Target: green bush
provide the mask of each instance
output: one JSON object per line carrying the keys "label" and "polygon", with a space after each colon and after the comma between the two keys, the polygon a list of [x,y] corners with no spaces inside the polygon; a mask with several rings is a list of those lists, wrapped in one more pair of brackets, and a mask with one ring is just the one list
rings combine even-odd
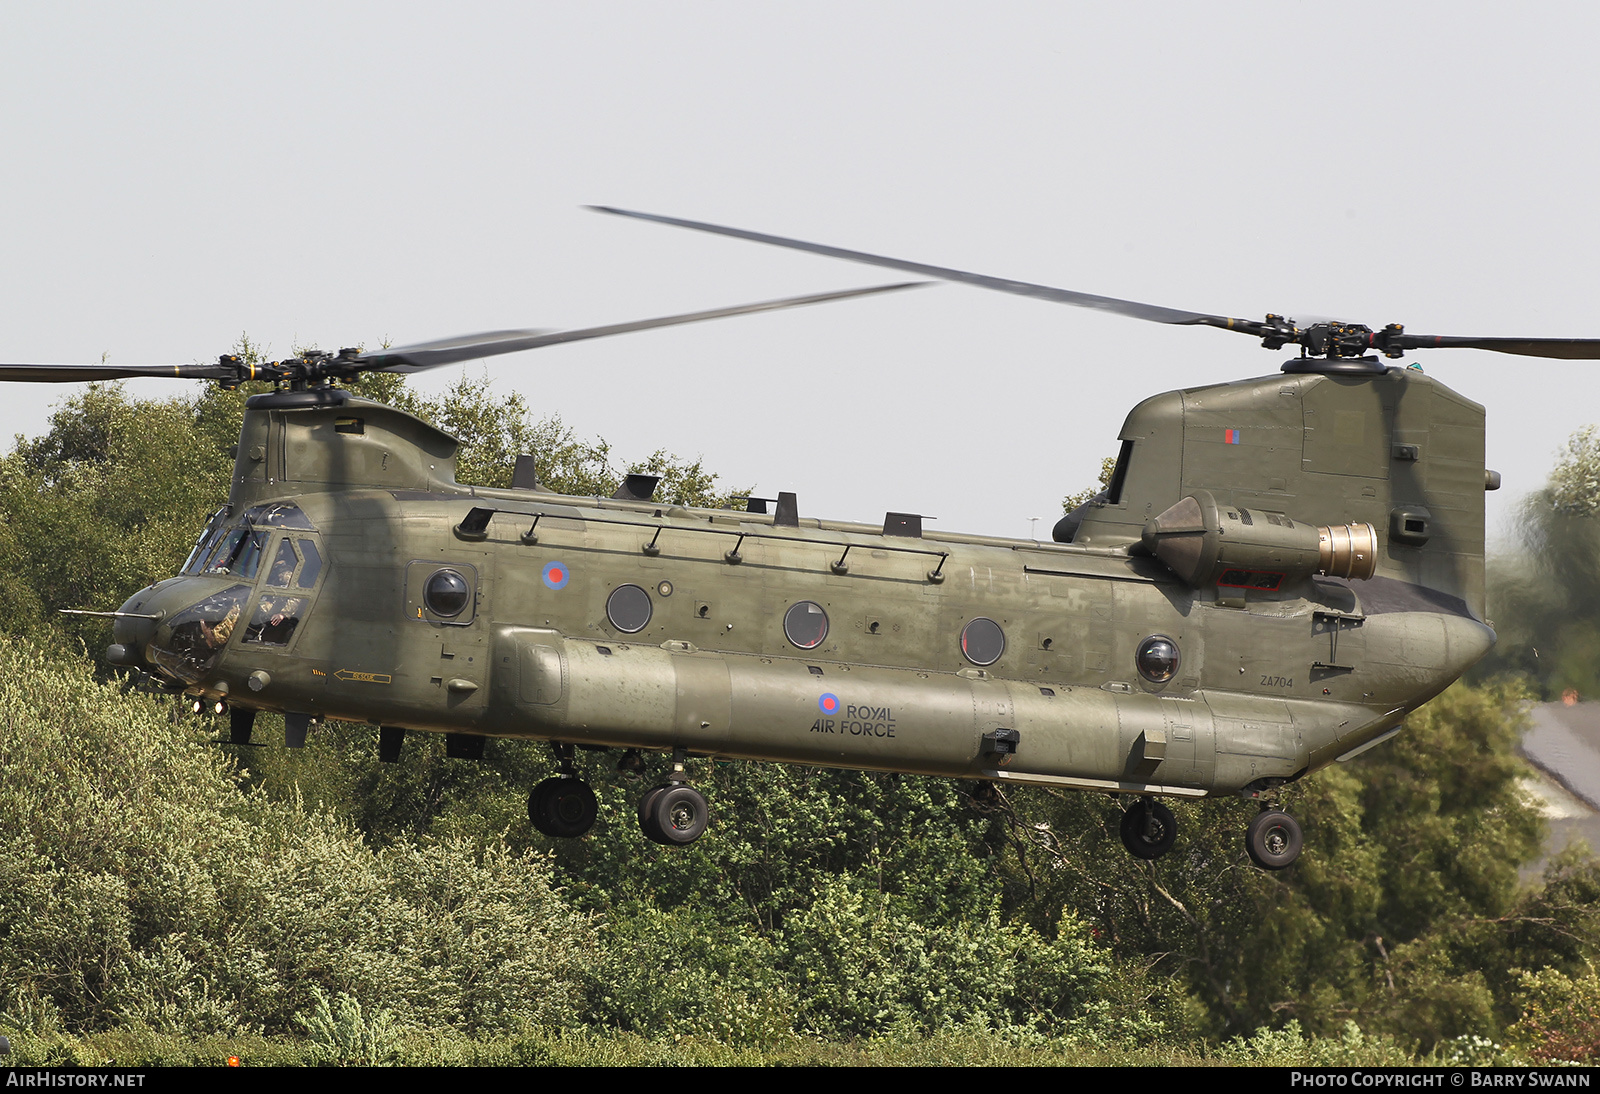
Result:
{"label": "green bush", "polygon": [[371,1013],[387,1011],[404,1027],[499,1031],[527,1022],[557,1026],[575,1021],[593,952],[594,924],[552,891],[548,861],[454,838],[371,849],[348,825],[321,811],[245,790],[230,760],[208,744],[198,724],[149,699],[94,682],[86,668],[56,666],[17,639],[0,636],[0,993],[14,1028],[79,1032],[126,1025],[182,1034],[297,1033],[325,998],[344,998]]}

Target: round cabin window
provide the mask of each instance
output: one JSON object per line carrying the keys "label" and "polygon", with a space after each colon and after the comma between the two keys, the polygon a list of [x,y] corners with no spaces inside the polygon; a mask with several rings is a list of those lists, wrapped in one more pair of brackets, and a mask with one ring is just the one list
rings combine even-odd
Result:
{"label": "round cabin window", "polygon": [[617,630],[627,633],[634,633],[643,629],[649,622],[652,616],[652,604],[649,594],[638,585],[626,584],[615,588],[608,598],[606,610],[609,621]]}
{"label": "round cabin window", "polygon": [[1139,647],[1136,656],[1136,667],[1143,677],[1153,683],[1162,684],[1171,680],[1176,674],[1180,661],[1180,655],[1176,642],[1165,636],[1157,635],[1146,638]]}
{"label": "round cabin window", "polygon": [[822,607],[812,601],[803,601],[793,605],[786,613],[784,619],[784,631],[790,642],[802,649],[813,649],[822,643],[828,633],[828,618]]}
{"label": "round cabin window", "polygon": [[466,608],[470,598],[470,586],[464,577],[455,570],[442,569],[430,576],[423,591],[426,608],[435,615],[446,618],[457,616]]}
{"label": "round cabin window", "polygon": [[1002,655],[1005,648],[1005,637],[999,624],[989,618],[979,617],[969,622],[962,631],[961,646],[964,656],[974,664],[982,666],[993,665]]}

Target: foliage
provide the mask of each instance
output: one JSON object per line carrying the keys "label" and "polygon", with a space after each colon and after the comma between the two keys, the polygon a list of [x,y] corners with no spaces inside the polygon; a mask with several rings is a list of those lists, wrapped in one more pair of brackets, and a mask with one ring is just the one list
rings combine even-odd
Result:
{"label": "foliage", "polygon": [[1065,512],[1070,512],[1109,489],[1115,470],[1117,461],[1115,457],[1104,457],[1101,462],[1097,486],[1083,489],[1063,497],[1062,506]]}
{"label": "foliage", "polygon": [[[108,640],[105,620],[57,614],[63,607],[110,611],[136,590],[176,573],[210,514],[225,502],[246,399],[260,384],[229,393],[207,384],[195,396],[156,400],[130,398],[122,384],[92,384],[57,407],[44,436],[18,439],[0,464],[0,628],[100,654]],[[438,399],[412,393],[398,375],[372,374],[350,384],[360,393],[384,400],[434,423],[459,438],[458,480],[478,485],[509,486],[517,454],[535,453],[540,482],[545,488],[578,495],[610,495],[627,472],[661,475],[658,497],[689,505],[727,508],[749,491],[725,491],[700,458],[690,462],[659,451],[618,471],[608,442],[580,440],[556,415],[536,420],[521,394],[495,395],[487,380],[464,377]],[[234,349],[248,360],[260,360],[260,350],[244,337]]]}
{"label": "foliage", "polygon": [[1593,516],[1600,508],[1600,436],[1593,425],[1576,431],[1567,441],[1551,474],[1548,487],[1550,505],[1558,512],[1576,516]]}
{"label": "foliage", "polygon": [[1534,973],[1523,972],[1520,977],[1520,986],[1528,1001],[1526,1012],[1510,1033],[1529,1058],[1540,1063],[1600,1064],[1600,979],[1591,967],[1584,976],[1574,977],[1549,967]]}
{"label": "foliage", "polygon": [[359,1000],[341,992],[332,1001],[319,990],[313,990],[314,1010],[309,1016],[297,1014],[296,1021],[305,1031],[313,1053],[323,1062],[367,1066],[378,1066],[394,1062],[398,1054],[401,1030],[390,1011],[385,1009],[372,1013],[364,1012]]}
{"label": "foliage", "polygon": [[1355,1021],[1347,1020],[1337,1035],[1324,1038],[1307,1038],[1298,1020],[1291,1020],[1281,1028],[1261,1028],[1247,1038],[1235,1037],[1223,1043],[1214,1055],[1217,1060],[1233,1065],[1341,1067],[1364,1066],[1403,1066],[1414,1062],[1414,1055],[1392,1037],[1385,1035],[1374,1037],[1364,1033]]}
{"label": "foliage", "polygon": [[703,765],[694,778],[715,804],[716,824],[690,848],[661,848],[644,840],[634,820],[633,801],[651,781],[578,759],[601,804],[596,828],[583,840],[551,840],[534,833],[525,818],[525,788],[554,772],[542,748],[521,742],[492,741],[486,764],[446,759],[436,737],[411,735],[402,765],[377,764],[373,728],[335,724],[315,735],[304,752],[269,751],[252,758],[256,780],[270,795],[296,794],[355,818],[378,846],[412,833],[507,842],[516,849],[550,850],[569,900],[604,917],[585,1018],[598,1026],[656,1035],[701,1035],[754,1044],[795,1028],[822,1036],[913,1035],[934,1031],[949,1021],[1064,1035],[1098,1043],[1124,1043],[1183,1027],[1181,1000],[1134,965],[1120,968],[1070,915],[1045,935],[997,920],[999,891],[980,836],[989,824],[947,780],[754,764]]}
{"label": "foliage", "polygon": [[36,440],[19,440],[15,451],[0,460],[0,616],[12,633],[64,634],[93,650],[106,644],[104,621],[64,619],[55,613],[59,607],[114,609],[128,593],[176,571],[208,513],[224,502],[232,463],[227,452],[238,432],[223,442],[209,433],[208,412],[227,399],[212,393],[195,400],[129,402],[119,386],[92,385],[54,412],[49,432]]}
{"label": "foliage", "polygon": [[1081,794],[1017,793],[1001,810],[1012,855],[1002,859],[1010,905],[1039,923],[1042,911],[1077,908],[1121,956],[1161,955],[1161,969],[1180,978],[1205,1008],[1207,1027],[1231,1035],[1295,1019],[1318,1036],[1337,1036],[1347,1021],[1427,1045],[1462,1033],[1495,1032],[1517,1016],[1517,985],[1506,969],[1574,957],[1563,937],[1590,953],[1600,940],[1592,920],[1563,933],[1540,929],[1551,909],[1531,894],[1519,893],[1516,868],[1538,849],[1543,823],[1517,787],[1521,766],[1513,754],[1523,696],[1515,687],[1476,689],[1458,686],[1412,717],[1400,737],[1348,765],[1336,765],[1285,791],[1284,802],[1306,824],[1306,848],[1297,865],[1276,875],[1249,866],[1239,836],[1252,808],[1244,803],[1175,805],[1182,834],[1177,851],[1153,864],[1134,866],[1118,853],[1117,811]]}
{"label": "foliage", "polygon": [[[1268,1031],[1272,1047],[1258,1054],[1224,1053],[1181,1042],[1137,1047],[1100,1047],[1057,1041],[1021,1042],[985,1031],[947,1030],[925,1038],[824,1041],[791,1034],[763,1044],[733,1044],[696,1035],[653,1040],[636,1034],[573,1029],[554,1031],[531,1028],[473,1039],[449,1032],[405,1033],[397,1037],[391,1061],[400,1066],[432,1066],[833,1067],[1205,1066],[1317,1066],[1331,1060],[1342,1066],[1376,1067],[1432,1062],[1401,1053],[1387,1039],[1341,1037],[1337,1042],[1304,1036],[1290,1042]],[[238,1056],[243,1066],[301,1066],[332,1062],[323,1047],[304,1040],[255,1036],[185,1038],[130,1027],[98,1034],[13,1036],[12,1066],[222,1066],[229,1056]]]}
{"label": "foliage", "polygon": [[452,841],[400,842],[375,853],[343,821],[287,801],[243,791],[230,763],[207,744],[198,727],[145,698],[93,682],[85,669],[55,666],[15,638],[0,641],[0,993],[14,1021],[39,1031],[104,1029],[123,1023],[178,1034],[295,1031],[320,998],[346,998],[373,1014],[386,1010],[407,1026],[497,1031],[528,1020],[558,1025],[576,1012],[589,956],[590,923],[553,892],[547,860]]}
{"label": "foliage", "polygon": [[[771,857],[744,842],[768,834],[760,822],[726,824],[721,838],[623,866],[643,840],[613,838],[617,855],[598,855],[600,840],[569,841],[569,877],[587,882],[578,896],[613,910],[604,925],[592,924],[551,889],[549,860],[539,852],[513,856],[488,832],[442,835],[394,824],[389,843],[376,849],[292,784],[243,777],[206,741],[200,723],[49,662],[17,640],[0,637],[0,833],[0,998],[12,999],[5,1022],[44,1035],[132,1026],[175,1035],[304,1033],[331,1061],[383,1061],[404,1029],[503,1030],[521,1023],[556,1029],[579,1020],[657,1035],[699,1034],[729,1043],[765,1042],[797,1030],[830,1036],[921,1035],[956,1024],[1062,1033],[1077,1027],[1104,1043],[1165,1030],[1158,1019],[1088,1008],[1117,970],[1070,918],[1050,939],[998,922],[978,864],[960,835],[919,847],[910,830],[931,823],[949,783],[884,777],[797,772],[815,784],[793,800],[771,802],[790,819],[774,826],[797,853]],[[820,804],[842,825],[809,867],[799,850],[811,828],[798,820]],[[737,772],[798,773],[754,766],[717,769],[737,797]],[[748,915],[727,915],[731,887],[746,892]],[[830,881],[815,868],[822,860],[845,867]],[[612,817],[627,812],[611,786]]]}
{"label": "foliage", "polygon": [[1519,515],[1520,552],[1490,561],[1490,609],[1499,637],[1497,646],[1478,668],[1479,679],[1512,672],[1528,678],[1546,699],[1570,690],[1582,697],[1600,698],[1600,623],[1594,608],[1600,601],[1600,449],[1600,434],[1591,426],[1574,434],[1567,442],[1545,488],[1524,498]]}
{"label": "foliage", "polygon": [[1307,824],[1307,851],[1295,869],[1274,876],[1248,866],[1238,839],[1251,807],[1221,803],[1177,806],[1184,835],[1178,853],[1150,867],[1131,863],[1119,847],[1116,809],[1088,796],[1019,790],[999,812],[983,813],[950,781],[753,764],[717,765],[695,773],[717,813],[709,834],[690,848],[659,849],[638,834],[631,803],[651,780],[587,765],[602,808],[595,832],[580,841],[549,841],[531,832],[522,814],[522,790],[551,771],[537,747],[496,741],[491,764],[446,760],[436,742],[415,734],[404,765],[377,765],[371,727],[333,727],[294,761],[300,774],[280,785],[340,786],[319,801],[357,818],[377,844],[417,831],[550,850],[571,901],[603,916],[604,965],[591,983],[588,1021],[652,1035],[682,1032],[753,1044],[789,1027],[824,1036],[917,1036],[959,1016],[998,1028],[1032,1028],[1090,1043],[1141,1043],[1190,1028],[1192,996],[1201,1026],[1225,1035],[1297,1020],[1320,1037],[1342,1037],[1346,1022],[1412,1043],[1499,1032],[1521,1013],[1516,967],[1578,967],[1600,939],[1596,877],[1576,859],[1554,868],[1539,887],[1518,890],[1516,867],[1536,850],[1542,825],[1517,788],[1521,691],[1457,687],[1413,717],[1403,735],[1353,764],[1320,773],[1287,793],[1287,803]]}
{"label": "foliage", "polygon": [[[579,754],[602,811],[589,837],[550,841],[528,825],[526,791],[553,770],[546,750],[532,742],[490,741],[485,762],[449,759],[437,735],[408,734],[402,764],[377,763],[375,727],[330,722],[303,749],[210,750],[213,726],[50,661],[25,639],[0,637],[0,1028],[19,1031],[19,1060],[212,1060],[232,1043],[279,1062],[539,1063],[1186,1062],[1368,1064],[1427,1059],[1593,1058],[1594,966],[1600,946],[1600,865],[1580,852],[1557,858],[1534,885],[1518,885],[1517,868],[1537,851],[1542,822],[1518,789],[1517,737],[1526,693],[1514,686],[1456,687],[1416,714],[1393,742],[1285,788],[1283,800],[1306,824],[1306,852],[1292,869],[1271,875],[1248,864],[1238,838],[1253,806],[1235,801],[1178,804],[1179,848],[1154,865],[1130,861],[1117,838],[1118,807],[1101,798],[1022,787],[991,803],[946,780],[776,765],[694,763],[716,819],[690,848],[660,848],[639,834],[633,803],[656,779]],[[51,619],[55,606],[111,607],[140,584],[172,572],[224,486],[244,394],[209,391],[191,400],[135,404],[116,386],[95,386],[57,411],[46,434],[0,460],[0,599],[9,632],[102,645],[103,629]],[[470,379],[435,401],[415,395],[394,376],[367,376],[355,387],[431,419],[462,437],[461,479],[504,486],[518,452],[535,452],[543,484],[571,493],[610,494],[618,477],[611,450]],[[1581,606],[1600,592],[1600,539],[1565,494],[1549,493],[1532,540]],[[1572,674],[1600,661],[1580,610],[1539,600],[1502,630],[1556,626]],[[658,453],[627,470],[663,473],[662,497],[709,505],[732,502],[701,464]],[[1171,1049],[1206,1034],[1217,1048]],[[1575,469],[1597,445],[1571,447]]]}

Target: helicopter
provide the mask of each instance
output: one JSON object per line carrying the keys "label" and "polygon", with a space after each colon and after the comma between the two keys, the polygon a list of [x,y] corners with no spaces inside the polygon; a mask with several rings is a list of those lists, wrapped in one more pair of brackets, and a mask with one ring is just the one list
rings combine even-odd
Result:
{"label": "helicopter", "polygon": [[204,365],[0,365],[0,380],[63,381],[154,375],[276,384],[248,400],[228,495],[178,574],[130,595],[112,618],[108,657],[229,718],[229,742],[248,746],[259,711],[281,713],[290,749],[328,718],[377,724],[379,759],[397,763],[408,731],[445,733],[448,756],[480,759],[489,736],[548,741],[558,772],[529,791],[529,821],[546,836],[575,839],[591,830],[599,806],[575,762],[576,750],[620,750],[619,770],[642,771],[645,751],[670,754],[667,776],[637,800],[641,833],[661,845],[688,845],[708,828],[710,804],[689,779],[690,758],[782,762],[970,779],[981,797],[1016,784],[1103,793],[1125,800],[1120,837],[1133,857],[1154,861],[1175,846],[1178,822],[1163,800],[1239,796],[1261,806],[1243,834],[1248,858],[1267,871],[1289,867],[1304,846],[1301,825],[1278,804],[1281,788],[1330,763],[1346,762],[1400,733],[1407,715],[1446,688],[1494,645],[1484,594],[1484,493],[1500,485],[1484,461],[1484,408],[1416,369],[1383,364],[1417,348],[1460,347],[1572,360],[1600,358],[1600,340],[1427,336],[1345,322],[1254,321],[1160,307],[613,207],[603,211],[1151,321],[1237,331],[1300,352],[1274,375],[1155,394],[1128,413],[1108,488],[1063,517],[1047,542],[925,529],[921,514],[888,512],[880,525],[803,516],[794,493],[715,511],[655,500],[655,479],[631,474],[611,498],[565,496],[540,487],[527,455],[504,490],[456,482],[455,439],[417,418],[337,386],[362,371],[407,372],[574,340],[908,288],[901,283],[576,331],[502,331],[375,351],[345,350],[254,366],[229,355]]}

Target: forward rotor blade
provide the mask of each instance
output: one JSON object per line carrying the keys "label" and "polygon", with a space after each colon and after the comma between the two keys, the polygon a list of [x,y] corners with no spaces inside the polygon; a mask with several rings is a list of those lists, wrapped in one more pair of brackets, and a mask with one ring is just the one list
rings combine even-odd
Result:
{"label": "forward rotor blade", "polygon": [[1207,325],[1257,335],[1262,333],[1263,323],[1175,309],[909,261],[706,223],[604,206],[587,206],[592,210],[809,252],[1069,305],[1100,310],[1153,322],[1180,325]]}
{"label": "forward rotor blade", "polygon": [[1401,347],[1409,349],[1446,348],[1471,348],[1518,355],[1571,360],[1600,360],[1600,339],[1425,336],[1408,334],[1401,336]]}
{"label": "forward rotor blade", "polygon": [[83,382],[145,377],[232,380],[239,377],[239,369],[215,363],[172,365],[47,364],[0,364],[0,382]]}
{"label": "forward rotor blade", "polygon": [[361,369],[399,373],[412,373],[458,362],[564,343],[720,318],[808,305],[922,286],[927,282],[907,282],[817,294],[617,324],[563,331],[519,330],[486,332],[360,354],[350,360]]}

